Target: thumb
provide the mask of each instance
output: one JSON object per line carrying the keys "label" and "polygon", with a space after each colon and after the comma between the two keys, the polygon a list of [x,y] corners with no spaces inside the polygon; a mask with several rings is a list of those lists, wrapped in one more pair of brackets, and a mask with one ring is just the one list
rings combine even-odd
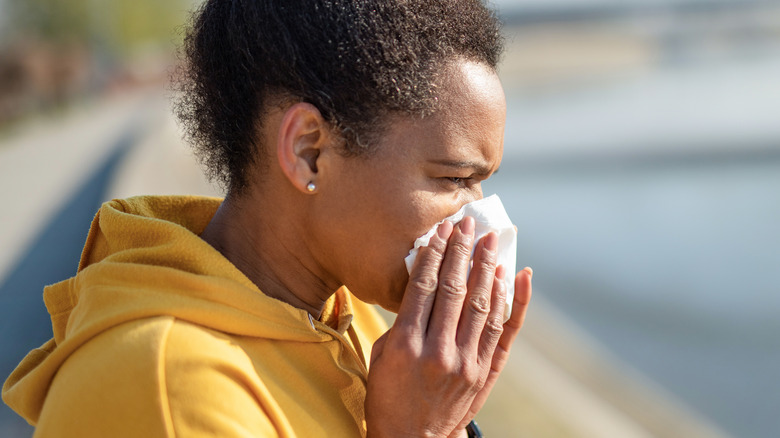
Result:
{"label": "thumb", "polygon": [[372,364],[377,358],[379,358],[382,353],[388,337],[390,330],[389,330],[376,340],[372,347],[371,356],[370,360]]}

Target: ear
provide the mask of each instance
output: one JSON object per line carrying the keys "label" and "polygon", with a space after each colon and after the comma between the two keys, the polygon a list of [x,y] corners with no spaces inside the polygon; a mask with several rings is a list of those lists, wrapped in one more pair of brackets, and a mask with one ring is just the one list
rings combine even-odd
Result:
{"label": "ear", "polygon": [[277,154],[281,170],[295,188],[305,193],[311,193],[315,191],[317,182],[318,167],[317,162],[323,149],[329,140],[330,129],[317,108],[307,103],[296,103],[289,107],[283,116],[277,141]]}

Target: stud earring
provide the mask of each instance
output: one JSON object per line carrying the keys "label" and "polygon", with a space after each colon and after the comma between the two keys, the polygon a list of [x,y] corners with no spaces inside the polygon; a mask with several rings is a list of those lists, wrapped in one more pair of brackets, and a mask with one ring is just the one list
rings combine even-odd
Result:
{"label": "stud earring", "polygon": [[309,192],[313,192],[316,190],[316,186],[313,182],[309,182],[306,188],[308,191]]}

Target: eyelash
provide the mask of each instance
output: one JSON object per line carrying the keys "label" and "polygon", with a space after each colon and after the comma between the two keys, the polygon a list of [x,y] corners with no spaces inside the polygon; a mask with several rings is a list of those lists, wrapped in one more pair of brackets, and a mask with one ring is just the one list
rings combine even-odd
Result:
{"label": "eyelash", "polygon": [[451,183],[456,185],[459,187],[465,187],[468,182],[472,180],[472,178],[470,177],[444,177],[444,179]]}

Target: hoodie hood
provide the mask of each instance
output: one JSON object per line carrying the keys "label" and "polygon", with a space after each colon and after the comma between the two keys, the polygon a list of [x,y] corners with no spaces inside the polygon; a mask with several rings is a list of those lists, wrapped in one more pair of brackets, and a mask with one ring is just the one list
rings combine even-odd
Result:
{"label": "hoodie hood", "polygon": [[[51,381],[62,363],[81,346],[100,333],[121,324],[145,318],[167,315],[233,335],[301,342],[323,342],[333,338],[316,329],[308,312],[264,295],[250,280],[216,250],[199,237],[220,205],[221,199],[197,197],[138,197],[125,200],[114,200],[103,205],[93,221],[76,276],[44,289],[44,300],[51,317],[54,337],[41,347],[30,352],[6,381],[3,390],[3,400],[31,423],[37,421]],[[346,288],[340,288],[333,297],[329,306],[338,316],[340,330],[350,318],[351,298]]]}

